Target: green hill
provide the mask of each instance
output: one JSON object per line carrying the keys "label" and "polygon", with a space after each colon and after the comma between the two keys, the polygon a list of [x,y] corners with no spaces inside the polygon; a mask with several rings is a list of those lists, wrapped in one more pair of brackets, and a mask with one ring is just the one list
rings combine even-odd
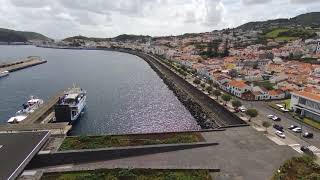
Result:
{"label": "green hill", "polygon": [[37,41],[53,41],[53,40],[41,34],[33,32],[21,31],[17,31],[8,29],[0,28],[0,41],[3,42],[20,42]]}
{"label": "green hill", "polygon": [[283,27],[294,27],[298,26],[307,27],[320,27],[320,12],[310,12],[312,13],[308,13],[297,16],[293,18],[285,19],[279,19],[263,21],[255,22],[250,22],[242,25],[238,27],[239,29],[250,30],[256,30],[260,29],[261,30],[270,28]]}

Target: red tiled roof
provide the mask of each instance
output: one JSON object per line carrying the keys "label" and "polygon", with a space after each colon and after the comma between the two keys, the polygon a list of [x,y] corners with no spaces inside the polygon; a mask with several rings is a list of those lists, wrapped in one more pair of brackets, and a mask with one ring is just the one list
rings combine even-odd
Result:
{"label": "red tiled roof", "polygon": [[308,92],[302,91],[294,91],[293,93],[300,96],[310,99],[320,101],[320,95]]}
{"label": "red tiled roof", "polygon": [[233,80],[228,83],[228,84],[233,87],[242,88],[244,88],[248,86],[247,83],[246,85],[244,81],[239,81]]}

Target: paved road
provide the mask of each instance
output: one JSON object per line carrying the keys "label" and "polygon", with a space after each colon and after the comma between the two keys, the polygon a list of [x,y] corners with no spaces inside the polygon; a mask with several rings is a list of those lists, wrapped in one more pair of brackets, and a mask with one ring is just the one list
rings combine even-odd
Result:
{"label": "paved road", "polygon": [[[242,101],[245,107],[250,108],[254,108],[258,110],[260,115],[256,118],[264,121],[268,121],[272,123],[278,124],[284,127],[285,129],[285,134],[293,138],[294,135],[294,139],[300,142],[304,144],[302,145],[306,145],[310,144],[316,146],[320,149],[320,131],[313,128],[311,128],[296,120],[288,113],[284,113],[270,107],[266,102],[258,101],[254,102]],[[303,138],[301,133],[295,133],[290,130],[286,129],[291,125],[297,125],[302,127],[303,132],[311,132],[314,134],[314,138],[311,139]],[[279,122],[275,122],[270,119],[267,118],[267,115],[271,115],[269,114],[275,115],[283,119]]]}
{"label": "paved road", "polygon": [[269,140],[262,132],[257,132],[251,126],[247,127],[230,128],[225,131],[205,132],[202,134],[207,143],[219,143],[219,145],[205,147],[194,149],[188,149],[177,151],[145,155],[111,160],[109,161],[100,161],[89,163],[82,163],[44,169],[46,172],[86,170],[90,169],[109,168],[143,168],[166,169],[220,169],[221,173],[213,173],[213,179],[222,180],[237,179],[241,180],[252,179],[270,179],[275,170],[286,160],[299,154],[288,146],[280,146]]}

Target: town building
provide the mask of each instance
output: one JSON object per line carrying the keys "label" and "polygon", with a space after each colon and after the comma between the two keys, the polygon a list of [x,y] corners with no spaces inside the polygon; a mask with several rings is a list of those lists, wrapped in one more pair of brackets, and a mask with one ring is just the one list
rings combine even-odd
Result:
{"label": "town building", "polygon": [[310,118],[320,122],[320,95],[318,94],[313,93],[304,91],[296,91],[291,93],[291,98],[290,109],[299,114],[300,116]]}

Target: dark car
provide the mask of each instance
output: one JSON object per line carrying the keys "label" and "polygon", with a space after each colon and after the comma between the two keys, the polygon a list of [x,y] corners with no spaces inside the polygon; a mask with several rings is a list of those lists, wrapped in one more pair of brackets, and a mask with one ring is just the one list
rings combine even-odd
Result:
{"label": "dark car", "polygon": [[299,127],[295,125],[291,125],[291,126],[287,128],[290,130],[292,130],[296,128],[297,127]]}
{"label": "dark car", "polygon": [[303,137],[308,138],[313,138],[313,133],[305,132],[303,135]]}
{"label": "dark car", "polygon": [[283,128],[284,129],[281,125],[275,124],[274,123],[273,128],[279,131],[283,132]]}
{"label": "dark car", "polygon": [[309,148],[305,146],[301,146],[300,150],[304,152],[310,151],[310,149]]}

